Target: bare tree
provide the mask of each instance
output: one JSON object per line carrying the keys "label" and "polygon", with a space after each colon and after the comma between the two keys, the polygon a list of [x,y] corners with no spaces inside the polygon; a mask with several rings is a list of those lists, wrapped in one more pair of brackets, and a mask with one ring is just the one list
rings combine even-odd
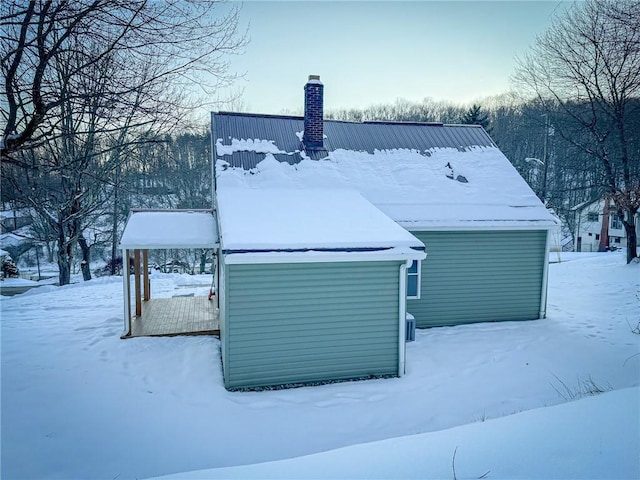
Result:
{"label": "bare tree", "polygon": [[637,244],[635,217],[640,206],[640,153],[638,131],[632,127],[633,117],[639,105],[640,89],[640,1],[589,0],[575,5],[556,19],[545,33],[537,39],[530,53],[519,60],[514,80],[566,118],[559,125],[558,132],[563,138],[595,159],[599,165],[601,194],[613,197],[616,209],[623,221],[627,238],[627,262],[637,256]]}
{"label": "bare tree", "polygon": [[[84,0],[39,0],[4,0],[0,5],[2,26],[0,67],[5,81],[1,113],[5,124],[2,141],[2,176],[11,180],[23,203],[32,206],[56,232],[61,285],[69,282],[72,253],[76,244],[81,248],[84,279],[90,278],[90,248],[84,233],[87,222],[107,204],[109,192],[117,193],[122,160],[127,146],[144,142],[148,131],[162,131],[178,124],[201,99],[189,93],[195,87],[206,93],[233,80],[223,55],[237,52],[244,43],[244,36],[237,31],[238,9],[218,1]],[[116,198],[113,211],[118,211]]]}
{"label": "bare tree", "polygon": [[[0,65],[5,80],[2,113],[5,124],[3,134],[2,161],[20,161],[12,154],[29,145],[38,145],[56,135],[60,120],[59,110],[65,99],[61,97],[58,65],[61,57],[73,50],[79,62],[66,72],[69,80],[82,75],[86,69],[110,57],[117,72],[106,92],[72,91],[71,99],[107,93],[112,96],[114,114],[122,104],[126,106],[131,93],[147,87],[143,106],[151,110],[158,105],[158,96],[173,107],[183,109],[186,99],[179,93],[196,86],[206,93],[211,93],[211,89],[228,83],[235,78],[228,73],[228,63],[222,56],[239,52],[246,40],[238,31],[238,8],[225,6],[223,1],[211,0],[196,1],[168,0],[160,2],[145,0],[35,0],[4,0],[0,5],[1,36]],[[121,101],[116,95],[125,95]]]}

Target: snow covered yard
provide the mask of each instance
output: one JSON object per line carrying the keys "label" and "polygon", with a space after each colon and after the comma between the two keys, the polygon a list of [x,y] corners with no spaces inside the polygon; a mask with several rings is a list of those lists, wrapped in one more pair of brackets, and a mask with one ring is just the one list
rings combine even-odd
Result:
{"label": "snow covered yard", "polygon": [[[452,477],[451,464],[454,447],[459,446],[456,463],[458,477],[477,477],[490,470],[488,478],[537,477],[639,477],[640,336],[630,331],[640,320],[640,265],[625,265],[622,253],[610,253],[593,256],[572,256],[569,261],[551,265],[547,320],[483,324],[417,331],[417,340],[407,345],[407,375],[401,378],[252,393],[228,393],[222,386],[219,341],[212,337],[139,338],[122,341],[122,279],[103,278],[64,287],[47,286],[0,301],[2,317],[2,478],[141,478],[211,468],[258,463],[327,452],[282,463],[197,473],[193,477],[325,476]],[[158,275],[152,282],[155,297],[183,293],[194,276]],[[552,408],[579,390],[590,384],[614,392]],[[203,277],[196,293],[207,294],[210,278]],[[330,452],[325,451],[384,439],[392,440]],[[553,460],[546,455],[558,447]]]}

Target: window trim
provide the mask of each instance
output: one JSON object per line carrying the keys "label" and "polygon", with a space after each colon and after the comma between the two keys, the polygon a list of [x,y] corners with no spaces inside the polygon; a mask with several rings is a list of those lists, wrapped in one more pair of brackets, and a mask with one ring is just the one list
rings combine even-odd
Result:
{"label": "window trim", "polygon": [[[414,260],[410,267],[407,268],[407,279],[406,294],[406,298],[410,300],[416,300],[420,299],[421,289],[421,266],[422,260]],[[409,296],[409,284],[412,277],[417,279],[416,290],[417,296]],[[410,270],[413,266],[416,262],[417,266],[416,272],[410,272]]]}

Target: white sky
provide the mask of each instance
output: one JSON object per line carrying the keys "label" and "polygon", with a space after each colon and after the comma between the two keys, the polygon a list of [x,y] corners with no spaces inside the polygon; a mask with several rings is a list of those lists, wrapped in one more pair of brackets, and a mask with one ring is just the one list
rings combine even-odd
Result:
{"label": "white sky", "polygon": [[419,101],[427,97],[458,102],[468,102],[507,91],[517,55],[524,53],[534,40],[549,25],[553,14],[562,11],[571,2],[549,1],[446,1],[381,1],[248,1],[243,3],[240,15],[242,25],[248,28],[250,42],[244,54],[231,58],[232,69],[246,76],[234,86],[235,91],[243,90],[241,102],[227,109],[264,113],[301,112],[303,88],[309,74],[319,74],[325,86],[325,109],[336,109],[392,102],[399,98]]}

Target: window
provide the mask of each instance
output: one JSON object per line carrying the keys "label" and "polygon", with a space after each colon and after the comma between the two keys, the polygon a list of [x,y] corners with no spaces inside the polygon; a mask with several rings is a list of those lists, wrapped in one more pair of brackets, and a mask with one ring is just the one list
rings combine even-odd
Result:
{"label": "window", "polygon": [[599,240],[600,239],[600,235],[598,234],[596,234],[595,237],[596,240]]}
{"label": "window", "polygon": [[407,299],[419,299],[420,297],[421,264],[421,261],[414,260],[410,266],[407,271]]}
{"label": "window", "polygon": [[621,237],[614,237],[614,243],[621,243]]}
{"label": "window", "polygon": [[598,222],[599,218],[599,216],[597,212],[587,212],[587,221],[590,222]]}
{"label": "window", "polygon": [[622,220],[619,215],[613,215],[611,218],[611,228],[614,229],[623,229],[623,225]]}

